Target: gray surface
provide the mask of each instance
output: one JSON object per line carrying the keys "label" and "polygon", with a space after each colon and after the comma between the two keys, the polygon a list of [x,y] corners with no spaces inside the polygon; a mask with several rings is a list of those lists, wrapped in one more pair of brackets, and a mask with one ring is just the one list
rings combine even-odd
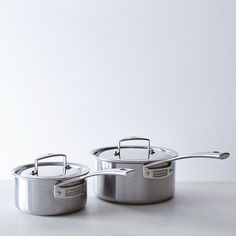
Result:
{"label": "gray surface", "polygon": [[236,235],[236,183],[211,183],[187,182],[177,183],[176,194],[175,199],[158,204],[142,206],[119,205],[105,202],[96,198],[92,192],[90,185],[89,188],[89,195],[87,204],[85,209],[80,212],[70,215],[55,217],[40,217],[23,214],[14,207],[13,200],[14,196],[13,191],[14,181],[0,181],[1,193],[0,198],[1,202],[0,211],[0,235],[16,235],[21,236],[34,235],[78,235],[148,235],[197,235],[212,235],[217,236],[222,235]]}

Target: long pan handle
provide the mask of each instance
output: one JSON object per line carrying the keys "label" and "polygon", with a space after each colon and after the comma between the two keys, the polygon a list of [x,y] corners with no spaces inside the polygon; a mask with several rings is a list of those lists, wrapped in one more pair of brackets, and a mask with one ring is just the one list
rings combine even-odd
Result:
{"label": "long pan handle", "polygon": [[90,173],[89,174],[77,177],[67,180],[61,182],[55,185],[55,186],[60,187],[64,187],[69,184],[73,184],[75,182],[86,179],[90,177],[101,175],[112,175],[123,176],[130,177],[134,175],[135,174],[135,170],[127,168],[112,168],[114,169],[110,169],[102,170]]}
{"label": "long pan handle", "polygon": [[54,197],[57,198],[62,199],[66,198],[77,197],[85,194],[86,192],[86,183],[77,182],[81,180],[85,180],[87,178],[100,175],[110,175],[123,176],[130,177],[134,175],[135,174],[135,170],[126,168],[115,168],[111,169],[103,170],[99,171],[90,173],[86,175],[81,176],[66,180],[54,185]]}
{"label": "long pan handle", "polygon": [[230,153],[226,152],[212,151],[214,152],[203,152],[197,153],[186,155],[182,155],[175,157],[163,160],[157,161],[146,165],[144,166],[148,168],[152,167],[155,167],[161,164],[178,160],[194,158],[209,158],[218,159],[222,160],[228,158],[230,155]]}

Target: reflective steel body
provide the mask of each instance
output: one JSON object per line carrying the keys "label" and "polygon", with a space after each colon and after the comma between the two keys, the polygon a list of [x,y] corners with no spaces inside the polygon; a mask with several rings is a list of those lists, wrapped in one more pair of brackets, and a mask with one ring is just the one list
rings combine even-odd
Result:
{"label": "reflective steel body", "polygon": [[113,202],[128,204],[145,204],[154,203],[166,200],[172,198],[174,194],[175,190],[175,163],[172,163],[173,173],[169,176],[165,178],[155,179],[149,179],[143,177],[143,165],[139,163],[140,164],[128,163],[118,163],[105,161],[96,159],[96,166],[97,170],[101,170],[109,168],[126,168],[128,167],[134,169],[136,174],[130,178],[121,178],[117,176],[100,176],[95,178],[94,190],[97,196],[102,199]]}
{"label": "reflective steel body", "polygon": [[15,177],[15,204],[18,209],[26,213],[37,215],[57,215],[70,213],[81,210],[85,205],[87,200],[86,179],[80,183],[83,187],[83,192],[81,192],[81,195],[70,198],[59,199],[54,197],[54,185],[59,182],[55,180],[29,180],[17,177]]}

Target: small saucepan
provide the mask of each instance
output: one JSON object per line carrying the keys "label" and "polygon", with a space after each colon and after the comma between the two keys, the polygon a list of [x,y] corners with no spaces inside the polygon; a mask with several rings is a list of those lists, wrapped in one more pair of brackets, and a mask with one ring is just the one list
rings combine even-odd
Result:
{"label": "small saucepan", "polygon": [[[97,172],[90,173],[90,169],[85,165],[73,163],[67,163],[67,157],[63,154],[48,154],[35,159],[35,163],[20,166],[15,168],[12,172],[15,177],[15,203],[17,208],[26,213],[37,215],[56,215],[65,214],[81,210],[85,206],[87,198],[87,185],[86,178],[99,175],[108,175],[131,176],[135,173],[134,170],[127,168],[119,168],[102,170]],[[58,156],[63,158],[63,162],[38,162],[41,160]]]}
{"label": "small saucepan", "polygon": [[[114,146],[101,148],[92,151],[92,155],[95,157],[96,163],[96,169],[99,171],[114,168],[131,168],[135,170],[136,174],[130,178],[121,178],[118,176],[100,176],[96,178],[95,188],[95,192],[98,197],[105,200],[113,202],[129,204],[148,204],[163,201],[173,197],[175,189],[175,161],[177,160],[189,158],[209,158],[220,159],[222,160],[228,158],[230,154],[226,152],[220,152],[216,151],[210,152],[197,153],[189,155],[179,156],[177,152],[167,148],[150,146],[150,140],[146,138],[131,137],[120,140],[118,146]],[[136,145],[139,142],[147,142],[147,145]],[[137,142],[135,146],[133,142]]]}

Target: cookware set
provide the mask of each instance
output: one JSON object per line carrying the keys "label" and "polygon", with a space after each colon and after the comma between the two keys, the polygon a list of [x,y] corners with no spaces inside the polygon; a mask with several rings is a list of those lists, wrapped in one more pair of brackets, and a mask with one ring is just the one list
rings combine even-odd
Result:
{"label": "cookware set", "polygon": [[[231,155],[227,152],[217,152],[219,151],[197,153],[186,155],[180,155],[175,151],[167,148],[152,146],[148,138],[131,137],[120,140],[117,146],[110,146],[96,149],[91,152],[95,160],[96,172],[90,172],[90,168],[85,165],[67,162],[67,156],[63,154],[48,154],[35,159],[34,163],[24,165],[17,167],[12,171],[15,178],[15,203],[17,208],[24,212],[36,215],[57,215],[70,213],[81,210],[85,206],[87,199],[87,184],[86,179],[90,177],[97,176],[95,179],[94,190],[97,196],[104,200],[118,203],[129,204],[146,204],[160,202],[172,198],[175,190],[175,161],[190,158],[203,158],[226,159]],[[55,157],[60,157],[63,161],[51,161]],[[49,162],[41,161],[50,158]]]}

